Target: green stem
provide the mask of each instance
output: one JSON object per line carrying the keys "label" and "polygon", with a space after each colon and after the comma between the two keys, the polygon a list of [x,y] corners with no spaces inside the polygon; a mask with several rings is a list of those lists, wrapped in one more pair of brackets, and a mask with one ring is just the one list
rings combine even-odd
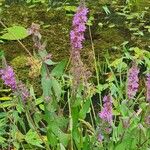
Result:
{"label": "green stem", "polygon": [[[97,63],[96,58],[94,45],[92,37],[91,29],[89,25],[89,31],[91,46],[92,50],[94,59],[94,65],[96,73],[96,77],[98,86],[100,85],[99,74],[98,68],[97,65],[98,67]],[[102,100],[100,98],[100,94],[99,92],[99,95],[100,105],[102,109]]]}
{"label": "green stem", "polygon": [[[95,113],[93,104],[91,99],[90,98],[92,112],[93,112],[94,119],[96,122],[96,114]],[[93,123],[93,127],[94,129],[94,125]],[[90,114],[90,116],[91,116],[91,115]],[[92,120],[93,120],[93,119],[92,118]]]}
{"label": "green stem", "polygon": [[70,150],[73,150],[73,137],[72,133],[73,127],[73,121],[72,116],[71,105],[69,95],[69,91],[68,93],[68,100],[69,114],[69,131],[71,136],[70,141]]}
{"label": "green stem", "polygon": [[121,91],[116,77],[114,72],[110,66],[109,61],[106,59],[107,64],[112,74],[113,74],[114,80],[119,91],[118,92],[120,98],[123,99],[123,96]]}

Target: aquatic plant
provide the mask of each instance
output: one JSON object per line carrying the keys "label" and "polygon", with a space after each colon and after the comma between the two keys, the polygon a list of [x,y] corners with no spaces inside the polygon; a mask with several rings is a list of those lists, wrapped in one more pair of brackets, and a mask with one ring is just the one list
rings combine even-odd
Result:
{"label": "aquatic plant", "polygon": [[146,77],[146,98],[149,103],[150,101],[150,74],[147,74]]}
{"label": "aquatic plant", "polygon": [[139,85],[138,81],[139,83],[138,73],[139,75],[139,69],[136,64],[133,64],[131,68],[129,70],[128,74],[127,89],[127,94],[129,99],[133,99],[136,94],[138,90]]}
{"label": "aquatic plant", "polygon": [[17,89],[20,94],[21,97],[23,101],[26,101],[30,96],[29,90],[27,88],[25,84],[24,84],[20,81],[17,85]]}
{"label": "aquatic plant", "polygon": [[99,114],[99,117],[103,120],[109,123],[111,123],[113,118],[111,117],[113,117],[112,112],[112,99],[110,95],[106,95],[105,97],[104,95],[103,102],[104,102],[102,110]]}
{"label": "aquatic plant", "polygon": [[76,12],[73,18],[72,27],[72,29],[70,33],[71,47],[70,56],[71,54],[71,72],[73,76],[73,90],[75,94],[75,91],[79,86],[83,82],[85,87],[88,79],[90,75],[90,73],[85,67],[81,59],[81,50],[83,46],[83,41],[85,40],[84,35],[84,33],[86,29],[86,23],[88,18],[87,17],[88,10],[85,5],[84,3],[81,3],[79,7],[78,7]]}
{"label": "aquatic plant", "polygon": [[17,86],[15,76],[15,74],[12,67],[10,66],[6,66],[5,68],[0,70],[1,77],[4,82],[5,85],[10,87],[13,91],[16,90]]}

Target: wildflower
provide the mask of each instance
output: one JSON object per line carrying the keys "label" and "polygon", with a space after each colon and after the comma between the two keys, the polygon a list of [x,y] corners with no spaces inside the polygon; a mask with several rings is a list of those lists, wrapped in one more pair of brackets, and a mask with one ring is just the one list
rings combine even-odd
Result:
{"label": "wildflower", "polygon": [[146,85],[146,90],[147,88],[146,93],[146,98],[149,103],[150,101],[150,74],[147,74]]}
{"label": "wildflower", "polygon": [[23,101],[27,100],[28,97],[29,99],[30,94],[26,86],[24,86],[26,85],[21,82],[19,82],[18,84],[18,88],[17,86],[19,93],[20,91],[20,97],[21,95],[22,100],[25,100]]}
{"label": "wildflower", "polygon": [[130,119],[131,118],[127,117],[123,119],[122,122],[124,128],[129,128],[130,124]]}
{"label": "wildflower", "polygon": [[106,95],[108,96],[104,96],[103,101],[104,102],[102,110],[99,114],[99,117],[103,120],[109,123],[111,123],[113,118],[111,117],[113,117],[112,112],[112,100],[110,95]]}
{"label": "wildflower", "polygon": [[110,134],[112,132],[112,128],[109,127],[105,127],[104,130],[106,134]]}
{"label": "wildflower", "polygon": [[40,25],[38,24],[32,23],[31,27],[29,28],[28,29],[28,34],[31,35],[37,36],[40,40],[41,38],[41,34],[39,33],[40,27]]}
{"label": "wildflower", "polygon": [[0,70],[1,77],[4,82],[5,85],[10,87],[13,91],[17,88],[15,76],[15,74],[12,67],[10,66],[6,66],[6,68]]}
{"label": "wildflower", "polygon": [[18,84],[15,77],[15,74],[12,67],[11,66],[7,66],[7,64],[5,68],[0,70],[0,74],[2,79],[3,80],[5,85],[10,87],[13,91],[13,92],[17,92],[17,89],[19,93],[20,92],[22,99],[25,100],[29,97],[29,92],[28,90],[23,83],[19,82]]}
{"label": "wildflower", "polygon": [[87,85],[87,81],[90,75],[90,74],[85,67],[81,59],[81,55],[80,52],[83,46],[82,47],[82,42],[83,42],[85,38],[84,37],[84,33],[86,29],[87,16],[88,10],[85,6],[84,4],[80,4],[80,5],[77,9],[77,11],[75,15],[74,16],[72,25],[72,29],[70,33],[71,47],[72,47],[71,52],[71,63],[72,67],[71,68],[71,72],[73,76],[73,90],[75,94],[75,91],[81,82],[82,82],[85,88]]}
{"label": "wildflower", "polygon": [[133,65],[129,70],[128,76],[127,89],[127,95],[129,99],[133,99],[136,94],[138,90],[139,85],[138,81],[139,83],[138,73],[139,75],[139,67],[138,69],[137,65],[133,64]]}
{"label": "wildflower", "polygon": [[104,138],[102,134],[98,134],[98,141],[101,142],[102,142],[102,141]]}
{"label": "wildflower", "polygon": [[41,39],[42,37],[39,31],[40,29],[40,25],[38,24],[32,23],[31,27],[28,29],[28,34],[33,36],[32,37],[34,43],[34,47],[38,49],[39,50],[44,50],[46,46],[46,43],[41,44]]}
{"label": "wildflower", "polygon": [[149,125],[150,125],[150,116],[149,114],[146,118],[146,124]]}
{"label": "wildflower", "polygon": [[70,37],[71,41],[72,49],[82,49],[82,42],[85,38],[84,37],[84,33],[86,29],[86,26],[85,25],[87,21],[87,17],[88,9],[84,6],[79,6],[77,9],[77,11],[75,15],[74,15],[72,28],[73,28],[71,32],[70,33]]}

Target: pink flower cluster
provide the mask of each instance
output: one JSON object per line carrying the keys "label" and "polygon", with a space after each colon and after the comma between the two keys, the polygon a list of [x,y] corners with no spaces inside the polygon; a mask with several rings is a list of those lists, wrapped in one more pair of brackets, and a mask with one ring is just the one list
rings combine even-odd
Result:
{"label": "pink flower cluster", "polygon": [[139,75],[139,69],[136,64],[132,64],[134,65],[129,69],[128,75],[127,90],[127,95],[129,99],[133,99],[136,94],[138,90],[139,85],[138,81],[139,83],[138,73]]}
{"label": "pink flower cluster", "polygon": [[17,86],[15,76],[15,74],[12,67],[8,66],[5,68],[0,70],[0,74],[2,79],[3,80],[5,85],[10,87],[13,91],[16,90]]}
{"label": "pink flower cluster", "polygon": [[2,79],[3,80],[5,85],[10,87],[14,92],[16,91],[17,93],[17,89],[19,91],[21,96],[23,100],[26,100],[29,96],[29,92],[28,90],[22,82],[21,84],[19,83],[17,84],[15,76],[15,74],[12,67],[10,66],[6,66],[5,68],[0,70],[0,74]]}
{"label": "pink flower cluster", "polygon": [[30,94],[29,91],[25,85],[26,84],[24,84],[21,82],[19,82],[18,85],[18,90],[20,91],[20,95],[23,101],[24,99],[24,101],[28,99],[26,98],[29,98]]}
{"label": "pink flower cluster", "polygon": [[88,84],[88,82],[87,81],[90,75],[90,73],[85,67],[81,59],[81,55],[80,52],[83,46],[82,45],[83,40],[85,39],[84,37],[84,33],[86,29],[87,16],[88,10],[85,6],[85,5],[81,3],[79,7],[78,6],[77,11],[73,18],[72,29],[70,33],[71,47],[71,52],[70,50],[71,56],[71,71],[73,78],[73,89],[73,93],[77,93],[75,92],[80,84],[84,85],[85,88]]}
{"label": "pink flower cluster", "polygon": [[104,96],[103,101],[104,102],[102,110],[99,114],[99,117],[103,120],[109,123],[111,123],[113,118],[112,109],[112,99],[110,95],[106,95],[108,96]]}
{"label": "pink flower cluster", "polygon": [[83,6],[79,6],[75,15],[74,15],[72,28],[73,28],[70,33],[70,37],[71,41],[72,49],[82,49],[82,42],[84,39],[84,33],[86,29],[86,26],[85,25],[87,21],[87,16],[88,10],[87,8]]}
{"label": "pink flower cluster", "polygon": [[150,74],[147,74],[146,85],[146,90],[147,88],[146,93],[146,98],[149,103],[150,101]]}

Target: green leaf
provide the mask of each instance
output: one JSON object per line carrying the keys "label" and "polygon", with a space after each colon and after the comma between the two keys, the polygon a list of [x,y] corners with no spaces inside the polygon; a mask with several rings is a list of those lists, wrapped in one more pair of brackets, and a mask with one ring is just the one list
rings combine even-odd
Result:
{"label": "green leaf", "polygon": [[57,101],[59,101],[61,96],[62,90],[61,89],[61,85],[57,80],[53,78],[52,83],[52,87],[54,91],[55,96],[57,97]]}
{"label": "green leaf", "polygon": [[38,135],[35,131],[33,131],[30,129],[25,136],[25,141],[30,144],[36,146],[40,147],[41,148],[45,148],[41,145],[42,143],[42,142]]}
{"label": "green leaf", "polygon": [[0,103],[0,108],[12,107],[16,105],[14,102],[10,101],[6,102]]}
{"label": "green leaf", "polygon": [[96,92],[100,93],[108,88],[109,85],[107,84],[99,84],[98,83],[97,88],[98,91]]}
{"label": "green leaf", "polygon": [[41,81],[43,92],[44,97],[49,97],[52,91],[51,90],[52,86],[52,82],[51,78],[47,73],[47,69],[46,71],[47,67],[46,69],[47,66],[44,64],[42,65],[42,69],[41,73],[42,77]]}
{"label": "green leaf", "polygon": [[35,100],[35,104],[38,105],[42,103],[43,103],[43,98],[41,97]]}
{"label": "green leaf", "polygon": [[111,14],[111,13],[107,6],[106,5],[102,7],[103,9],[107,15]]}
{"label": "green leaf", "polygon": [[126,105],[126,103],[122,102],[120,106],[120,111],[123,117],[124,117],[128,116],[129,112],[129,110]]}
{"label": "green leaf", "polygon": [[81,119],[85,119],[86,115],[86,113],[90,112],[89,111],[90,105],[90,99],[87,99],[79,113],[80,120]]}
{"label": "green leaf", "polygon": [[0,137],[0,143],[1,145],[5,143],[6,141],[6,139],[1,136]]}
{"label": "green leaf", "polygon": [[49,144],[53,147],[57,145],[57,138],[55,134],[48,130],[47,135],[48,140]]}
{"label": "green leaf", "polygon": [[60,149],[58,150],[66,150],[62,143],[59,144]]}
{"label": "green leaf", "polygon": [[36,100],[36,96],[35,95],[33,86],[31,84],[30,90],[30,94],[34,99],[35,100]]}
{"label": "green leaf", "polygon": [[4,51],[0,49],[0,58],[3,58],[4,56]]}
{"label": "green leaf", "polygon": [[92,26],[93,25],[94,17],[95,16],[90,16],[86,24],[89,26]]}
{"label": "green leaf", "polygon": [[60,143],[61,143],[65,146],[67,146],[69,141],[69,134],[67,134],[62,131],[61,130],[58,126],[58,123],[53,121],[54,122],[50,122],[52,123],[47,127],[49,128],[49,132],[53,132],[54,134],[57,138],[58,140],[59,138]]}
{"label": "green leaf", "polygon": [[20,26],[13,26],[9,28],[7,28],[7,33],[3,34],[4,35],[0,36],[1,39],[10,40],[18,40],[26,38],[28,35],[27,31],[24,27]]}
{"label": "green leaf", "polygon": [[117,58],[119,59],[116,59],[109,65],[112,66],[116,68],[120,63],[122,63],[123,58]]}
{"label": "green leaf", "polygon": [[117,116],[120,115],[120,112],[116,111],[118,110],[113,110],[113,115]]}
{"label": "green leaf", "polygon": [[126,144],[123,142],[119,144],[115,147],[115,150],[126,150]]}
{"label": "green leaf", "polygon": [[52,70],[51,74],[54,76],[58,77],[58,78],[62,76],[67,62],[68,61],[64,60],[62,61],[56,65],[56,67]]}
{"label": "green leaf", "polygon": [[23,141],[25,136],[24,136],[19,130],[15,132],[15,136],[18,141],[21,142]]}
{"label": "green leaf", "polygon": [[39,108],[44,111],[44,106],[45,105],[41,104],[40,103]]}
{"label": "green leaf", "polygon": [[48,59],[44,61],[47,65],[54,65],[58,63],[52,61],[51,59]]}
{"label": "green leaf", "polygon": [[12,100],[12,97],[5,96],[7,97],[0,97],[0,101],[7,101]]}
{"label": "green leaf", "polygon": [[67,12],[68,11],[76,12],[77,8],[76,6],[64,6],[64,8]]}

